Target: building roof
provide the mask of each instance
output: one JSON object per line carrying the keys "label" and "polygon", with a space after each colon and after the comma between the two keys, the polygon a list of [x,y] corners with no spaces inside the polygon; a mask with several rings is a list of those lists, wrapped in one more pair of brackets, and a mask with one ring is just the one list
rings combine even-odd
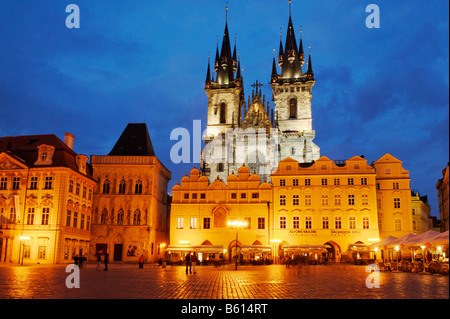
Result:
{"label": "building roof", "polygon": [[145,123],[129,123],[116,143],[114,147],[108,155],[111,156],[156,156],[154,151],[147,127]]}

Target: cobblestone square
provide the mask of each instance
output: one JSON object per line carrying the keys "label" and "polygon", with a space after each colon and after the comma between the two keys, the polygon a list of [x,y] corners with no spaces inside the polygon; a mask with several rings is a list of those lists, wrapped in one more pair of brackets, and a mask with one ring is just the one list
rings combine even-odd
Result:
{"label": "cobblestone square", "polygon": [[145,265],[143,269],[138,269],[138,265],[126,264],[111,264],[108,271],[97,271],[95,265],[89,263],[86,268],[80,270],[80,288],[66,288],[66,278],[71,274],[66,272],[66,265],[0,266],[0,299],[213,299],[217,300],[230,299],[449,299],[449,276],[398,272],[379,272],[379,288],[369,288],[365,285],[368,274],[365,266],[341,265],[313,266],[292,266],[288,269],[281,265],[261,266],[240,266],[237,271],[230,265],[222,267],[206,266],[197,266],[197,274],[186,274],[183,266],[169,266],[165,269],[151,265]]}

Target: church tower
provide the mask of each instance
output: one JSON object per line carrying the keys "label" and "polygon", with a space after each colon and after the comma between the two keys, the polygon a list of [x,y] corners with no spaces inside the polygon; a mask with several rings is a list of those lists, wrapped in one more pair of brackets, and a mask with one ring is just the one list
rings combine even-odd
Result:
{"label": "church tower", "polygon": [[316,161],[320,156],[320,148],[313,143],[315,132],[312,127],[312,115],[311,111],[312,89],[315,83],[315,80],[311,62],[311,56],[309,53],[307,72],[304,74],[302,68],[305,62],[305,58],[302,39],[300,34],[300,41],[297,47],[297,43],[291,15],[291,1],[289,1],[289,19],[284,48],[280,35],[280,44],[279,49],[278,64],[281,69],[281,74],[278,73],[274,55],[273,62],[271,80],[271,85],[273,92],[273,100],[275,104],[275,126],[280,131],[279,140],[280,144],[279,151],[280,160],[290,157],[302,163]]}

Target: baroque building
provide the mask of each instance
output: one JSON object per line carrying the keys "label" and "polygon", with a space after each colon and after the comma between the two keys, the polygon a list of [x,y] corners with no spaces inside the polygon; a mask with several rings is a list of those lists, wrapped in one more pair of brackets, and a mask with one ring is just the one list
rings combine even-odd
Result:
{"label": "baroque building", "polygon": [[92,167],[87,163],[88,157],[73,151],[74,137],[71,133],[66,133],[64,142],[54,135],[41,135],[10,137],[0,138],[0,262],[7,263],[38,263],[42,264],[71,262],[74,256],[87,256],[89,250],[90,234],[92,219],[92,207],[93,193],[96,183],[92,175]]}
{"label": "baroque building", "polygon": [[428,230],[433,230],[433,221],[430,215],[431,208],[428,202],[428,196],[422,196],[417,192],[412,191],[411,194],[412,218],[413,218],[413,230],[414,234],[419,234],[424,232]]}
{"label": "baroque building", "polygon": [[289,17],[285,45],[280,41],[278,64],[282,71],[279,76],[274,56],[270,81],[275,107],[271,109],[270,104],[261,93],[262,84],[257,81],[253,86],[252,96],[245,102],[244,84],[236,43],[232,52],[231,48],[228,27],[228,21],[226,21],[223,39],[220,52],[217,44],[214,66],[214,72],[212,76],[210,62],[208,65],[205,86],[205,91],[208,97],[207,130],[203,137],[205,144],[202,154],[202,162],[200,170],[207,176],[225,181],[232,172],[236,172],[243,163],[262,178],[270,179],[270,174],[277,166],[278,162],[288,156],[302,163],[310,163],[320,157],[320,148],[313,143],[315,133],[312,127],[312,114],[311,110],[312,88],[315,82],[310,55],[306,73],[302,71],[305,61],[302,38],[297,45],[291,14]]}
{"label": "baroque building", "polygon": [[439,211],[441,222],[441,232],[449,231],[449,167],[448,162],[446,168],[442,172],[442,178],[438,180],[437,185],[436,183],[436,188],[438,192],[439,207]]}
{"label": "baroque building", "polygon": [[96,155],[91,157],[93,176],[98,182],[94,192],[94,214],[92,222],[91,243],[91,259],[95,260],[96,251],[102,254],[108,252],[113,262],[134,261],[142,254],[147,262],[154,262],[164,256],[164,248],[167,240],[166,236],[168,207],[167,185],[172,175],[158,159],[155,155],[146,124],[128,124],[128,125],[111,151],[108,155],[100,156]]}

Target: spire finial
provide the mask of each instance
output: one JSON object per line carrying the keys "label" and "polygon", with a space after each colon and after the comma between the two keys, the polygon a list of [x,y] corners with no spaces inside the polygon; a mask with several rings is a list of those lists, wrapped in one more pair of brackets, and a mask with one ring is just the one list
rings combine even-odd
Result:
{"label": "spire finial", "polygon": [[226,3],[226,21],[227,23],[228,11],[228,0]]}
{"label": "spire finial", "polygon": [[291,0],[289,0],[289,17],[291,17]]}

